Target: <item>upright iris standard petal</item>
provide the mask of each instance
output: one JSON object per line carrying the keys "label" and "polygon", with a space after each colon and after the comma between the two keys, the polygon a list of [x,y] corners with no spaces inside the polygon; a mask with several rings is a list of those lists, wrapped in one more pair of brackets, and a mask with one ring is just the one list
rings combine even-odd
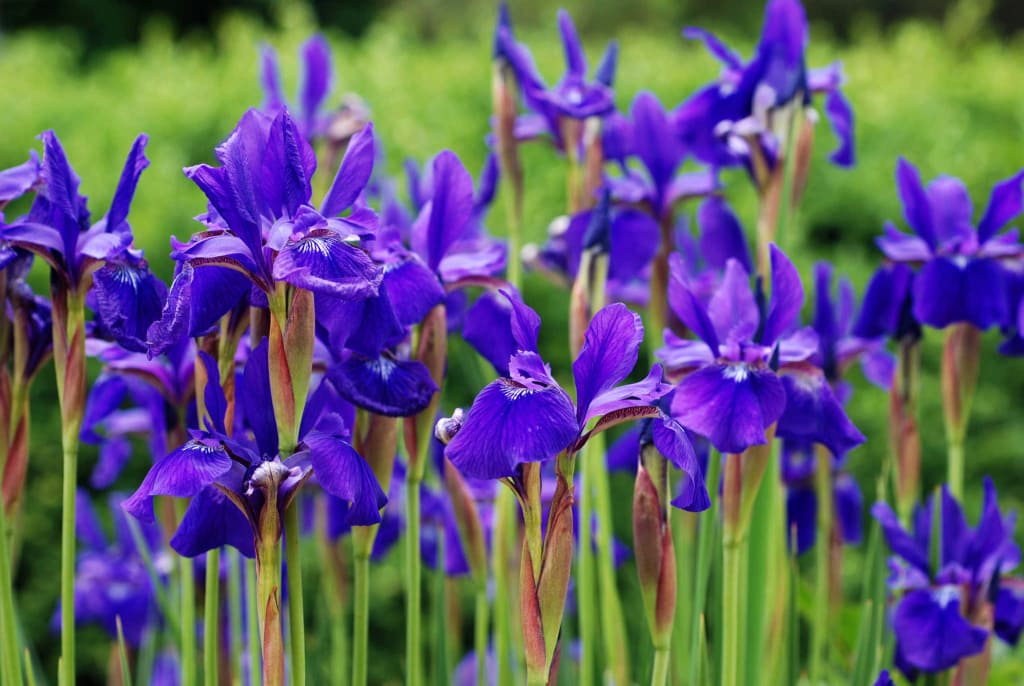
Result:
{"label": "upright iris standard petal", "polygon": [[462,473],[472,478],[489,479],[513,476],[519,463],[543,461],[553,457],[568,447],[576,438],[578,430],[574,407],[566,393],[556,385],[545,387],[529,387],[512,379],[502,378],[490,383],[477,395],[461,429],[448,446],[445,454]]}
{"label": "upright iris standard petal", "polygon": [[489,291],[480,296],[466,313],[462,334],[464,339],[486,360],[491,364],[500,376],[508,376],[508,361],[516,351],[517,344],[512,334],[511,317],[511,306],[505,296]]}
{"label": "upright iris standard petal", "polygon": [[876,503],[872,508],[872,514],[882,527],[882,531],[891,550],[927,576],[929,569],[927,543],[916,539],[904,530],[893,510],[885,503]]}
{"label": "upright iris standard petal", "polygon": [[845,473],[840,473],[835,476],[834,491],[836,513],[843,541],[848,544],[859,544],[863,538],[863,497],[859,485],[852,475]]}
{"label": "upright iris standard petal", "polygon": [[717,357],[719,353],[719,338],[705,308],[701,304],[686,283],[685,272],[686,268],[679,253],[673,253],[670,257],[670,277],[671,281],[668,296],[670,306],[683,323],[702,340],[706,343],[711,352],[712,357]]}
{"label": "upright iris standard petal", "polygon": [[934,247],[936,243],[936,235],[930,205],[918,171],[909,161],[901,157],[897,163],[896,176],[897,186],[904,211],[904,215],[908,224],[929,246]]}
{"label": "upright iris standard petal", "polygon": [[[420,254],[425,256],[427,264],[432,270],[437,270],[441,261],[451,247],[463,234],[473,214],[473,180],[457,156],[450,151],[442,151],[434,160],[432,165],[434,190],[430,202],[427,219],[426,231],[422,233],[423,244],[413,246]],[[422,235],[418,231],[414,236]]]}
{"label": "upright iris standard petal", "polygon": [[672,401],[671,414],[686,428],[707,437],[715,448],[724,453],[742,453],[747,447],[767,443],[766,430],[782,416],[786,400],[783,385],[773,372],[741,363],[727,364],[719,363],[704,367],[686,376],[679,384]]}
{"label": "upright iris standard petal", "polygon": [[761,340],[766,344],[776,341],[793,326],[797,319],[804,299],[804,293],[799,274],[789,259],[774,243],[770,248],[771,278],[771,291],[768,312],[765,320]]}
{"label": "upright iris standard petal", "polygon": [[585,423],[591,403],[602,393],[610,389],[625,379],[636,364],[643,335],[643,326],[639,316],[620,303],[604,307],[595,314],[585,333],[583,346],[573,365],[577,394],[577,416],[581,425]]}
{"label": "upright iris standard petal", "polygon": [[321,213],[326,217],[332,217],[351,207],[368,183],[373,168],[376,147],[373,124],[369,122],[361,131],[353,136],[349,143],[334,180],[321,205]]}
{"label": "upright iris standard petal", "polygon": [[725,272],[721,285],[715,292],[707,306],[708,316],[720,338],[727,344],[743,342],[752,340],[760,325],[760,314],[749,285],[749,276],[736,260],[729,259],[726,265]]}
{"label": "upright iris standard petal", "polygon": [[825,111],[827,117],[839,142],[838,147],[830,155],[829,160],[840,167],[852,167],[855,161],[854,146],[854,117],[852,107],[840,90],[834,90],[826,96]]}
{"label": "upright iris standard petal", "polygon": [[301,51],[303,70],[300,91],[300,99],[301,109],[306,120],[307,129],[312,129],[315,124],[315,118],[324,99],[330,90],[332,74],[331,65],[331,51],[326,39],[321,35],[314,35],[303,44]]}
{"label": "upright iris standard petal", "polygon": [[106,231],[124,231],[128,230],[126,222],[130,206],[136,190],[142,171],[148,167],[150,162],[145,155],[145,148],[148,142],[148,136],[140,134],[133,143],[127,158],[109,210],[106,216]]}
{"label": "upright iris standard petal", "polygon": [[1024,170],[1009,178],[996,184],[993,188],[988,205],[977,227],[979,244],[984,244],[1012,219],[1020,214],[1024,207],[1024,192],[1022,192],[1022,183],[1024,183]]}
{"label": "upright iris standard petal", "polygon": [[710,196],[703,201],[698,209],[697,220],[701,231],[700,244],[701,253],[708,265],[716,269],[724,269],[728,260],[733,257],[748,274],[753,270],[752,262],[744,233],[738,219],[724,199],[719,196]]}
{"label": "upright iris standard petal", "polygon": [[988,637],[988,631],[972,625],[963,618],[960,607],[962,601],[960,588],[954,586],[942,586],[935,589],[923,589],[910,591],[900,602],[893,615],[893,627],[901,647],[904,659],[913,666],[928,672],[938,672],[955,667],[963,658],[982,652]]}

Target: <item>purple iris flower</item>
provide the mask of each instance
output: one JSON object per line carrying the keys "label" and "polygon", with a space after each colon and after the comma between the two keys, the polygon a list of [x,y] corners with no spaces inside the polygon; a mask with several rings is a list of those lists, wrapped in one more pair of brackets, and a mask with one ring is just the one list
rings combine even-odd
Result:
{"label": "purple iris flower", "polygon": [[917,169],[902,157],[897,164],[896,180],[906,220],[915,235],[903,233],[890,223],[886,223],[884,235],[876,241],[887,258],[894,262],[921,266],[912,286],[913,314],[919,322],[940,329],[957,322],[968,322],[983,330],[1009,321],[1011,307],[1007,297],[1009,278],[1004,263],[1019,257],[1021,252],[1017,229],[999,233],[1024,208],[1023,171],[995,185],[986,208],[976,227],[972,223],[972,202],[962,182],[954,177],[940,176],[924,187]]}
{"label": "purple iris flower", "polygon": [[[638,94],[633,101],[629,119],[617,119],[611,133],[619,138],[613,146],[611,159],[620,159],[623,176],[609,178],[607,182],[616,201],[641,206],[659,223],[670,222],[676,205],[683,200],[708,195],[720,188],[716,173],[707,170],[679,173],[679,169],[690,152],[675,135],[670,117],[654,94],[645,91]],[[627,166],[626,155],[639,160],[641,169]]]}
{"label": "purple iris flower", "polygon": [[372,125],[355,136],[319,209],[311,206],[311,180],[316,167],[315,154],[286,110],[272,118],[252,109],[244,115],[231,135],[215,151],[221,166],[197,165],[184,171],[208,197],[210,210],[199,219],[208,227],[185,244],[172,239],[172,257],[181,265],[168,297],[162,320],[156,323],[149,335],[156,350],[186,335],[195,337],[206,332],[252,290],[253,303],[264,303],[279,281],[314,292],[319,306],[325,300],[353,301],[376,295],[383,275],[359,244],[361,238],[370,237],[376,229],[376,214],[358,199],[372,172],[374,143]]}
{"label": "purple iris flower", "polygon": [[249,435],[229,438],[224,422],[227,404],[214,361],[202,352],[200,356],[207,369],[205,430],[192,430],[188,441],[155,463],[136,492],[123,504],[126,511],[143,521],[153,521],[152,497],[158,495],[193,498],[170,544],[178,553],[192,557],[227,543],[249,556],[254,555],[254,538],[260,537],[259,517],[270,490],[276,490],[276,502],[283,513],[300,488],[313,475],[324,491],[350,502],[348,523],[363,525],[381,522],[380,510],[387,500],[367,462],[351,447],[345,422],[334,409],[338,407],[337,397],[332,403],[314,391],[307,402],[297,453],[283,460],[277,455],[278,437],[272,411],[266,338],[251,353],[236,391]]}
{"label": "purple iris flower", "polygon": [[660,232],[657,222],[646,212],[632,207],[610,203],[610,193],[602,193],[596,206],[569,217],[560,217],[549,225],[548,239],[542,247],[529,246],[524,252],[524,259],[530,267],[541,271],[566,288],[570,287],[577,277],[586,243],[598,235],[606,235],[609,243],[607,250],[609,262],[607,284],[608,295],[613,299],[645,305],[650,297],[650,266],[659,248]]}
{"label": "purple iris flower", "polygon": [[771,295],[766,307],[760,288],[752,293],[748,274],[736,259],[727,260],[723,281],[705,306],[686,283],[681,256],[674,254],[670,261],[669,304],[683,323],[700,338],[686,341],[666,330],[667,345],[658,354],[672,372],[688,372],[680,382],[672,400],[671,414],[685,427],[708,438],[716,449],[724,453],[740,453],[750,446],[767,443],[766,430],[778,421],[777,434],[782,437],[812,439],[827,445],[834,455],[842,454],[864,440],[842,410],[821,370],[810,361],[818,346],[817,335],[810,326],[788,333],[797,322],[804,295],[798,272],[780,249],[771,245]]}
{"label": "purple iris flower", "polygon": [[[511,333],[516,347],[508,360],[509,375],[490,383],[477,395],[459,431],[446,448],[446,455],[465,476],[484,479],[513,477],[521,463],[549,460],[565,450],[579,451],[589,437],[586,428],[592,420],[634,417],[659,414],[650,405],[668,391],[659,365],[655,365],[643,381],[621,385],[636,364],[643,335],[641,319],[622,304],[610,304],[595,314],[585,334],[584,344],[572,367],[576,391],[576,405],[552,376],[550,369],[537,352],[540,316],[516,297],[504,291],[511,305]],[[686,508],[702,509],[707,499],[702,477],[686,433],[667,417],[661,416],[658,424],[665,434],[666,458],[686,473],[692,486]]]}
{"label": "purple iris flower", "polygon": [[[990,634],[985,617],[991,613],[997,618],[994,629],[997,636],[1010,642],[1016,641],[1024,624],[1024,614],[1020,613],[1021,593],[1018,581],[1004,576],[1020,563],[1020,551],[1013,539],[1014,515],[1001,513],[993,483],[986,477],[982,511],[977,526],[970,528],[960,506],[944,486],[938,501],[933,497],[915,510],[910,531],[905,530],[887,503],[877,503],[871,511],[880,524],[894,556],[890,561],[892,572],[889,582],[891,591],[901,594],[891,617],[897,641],[897,655],[903,671],[941,672],[957,665],[961,660],[984,650]],[[942,527],[936,530],[935,507],[941,508],[937,520]],[[932,541],[937,532],[941,539]]]}
{"label": "purple iris flower", "polygon": [[895,686],[895,683],[892,679],[888,671],[889,670],[882,670],[874,684],[874,686]]}
{"label": "purple iris flower", "polygon": [[283,93],[276,50],[264,44],[261,49],[261,80],[265,98],[262,110],[273,117],[288,108],[298,114],[298,124],[305,138],[311,140],[323,132],[330,120],[322,114],[322,107],[333,86],[332,57],[329,44],[322,35],[317,34],[306,40],[300,48],[302,68],[296,103],[290,107]]}
{"label": "purple iris flower", "polygon": [[892,339],[913,341],[921,339],[922,334],[921,323],[915,318],[912,293],[915,275],[911,267],[901,263],[883,264],[871,278],[865,291],[859,314],[851,332],[853,336],[863,339],[874,339],[887,336]]}
{"label": "purple iris flower", "polygon": [[677,221],[674,239],[679,257],[681,271],[688,286],[701,302],[707,303],[722,281],[728,261],[734,258],[747,273],[753,273],[753,263],[742,225],[725,199],[714,194],[704,199],[696,210],[696,221],[700,236],[695,238],[688,230],[688,224],[684,221]]}
{"label": "purple iris flower", "polygon": [[752,59],[747,62],[707,30],[694,27],[684,29],[684,37],[702,40],[711,55],[723,64],[723,72],[718,81],[700,90],[676,110],[673,117],[680,137],[699,159],[716,167],[742,165],[760,182],[757,166],[764,165],[771,172],[785,153],[793,109],[809,107],[813,93],[826,93],[825,112],[839,141],[839,146],[831,155],[831,162],[847,168],[854,163],[852,109],[840,90],[844,76],[839,62],[824,68],[808,70],[805,63],[808,29],[805,13],[799,0],[770,0],[766,8],[761,36]]}
{"label": "purple iris flower", "polygon": [[105,534],[87,492],[79,490],[76,501],[77,512],[76,527],[82,546],[78,556],[75,584],[75,614],[77,623],[99,623],[114,641],[117,637],[117,618],[121,620],[126,644],[137,649],[159,618],[155,592],[144,558],[151,559],[162,584],[171,568],[171,559],[162,547],[159,525],[143,524],[140,541],[148,550],[140,551],[121,506],[126,496],[117,493],[111,494],[108,501],[113,519],[115,535],[112,541]]}
{"label": "purple iris flower", "polygon": [[505,61],[512,69],[529,113],[518,118],[515,125],[515,135],[518,140],[532,139],[547,134],[559,150],[565,151],[569,145],[575,145],[578,141],[566,141],[564,127],[566,120],[580,120],[607,115],[614,109],[614,96],[612,88],[616,66],[618,47],[614,41],[609,43],[601,62],[595,70],[592,81],[587,80],[587,61],[570,15],[564,10],[559,10],[558,23],[566,61],[566,71],[559,83],[550,89],[539,74],[528,48],[515,40],[507,9],[503,6],[500,12],[495,37],[495,57]]}
{"label": "purple iris flower", "polygon": [[[787,532],[796,529],[796,554],[801,555],[816,544],[818,501],[814,480],[817,464],[813,442],[785,440],[781,454],[781,468],[782,478],[787,490],[786,510],[787,514]],[[863,495],[855,479],[844,471],[845,461],[840,459],[833,461],[833,498],[836,518],[843,543],[859,544],[863,538]]]}
{"label": "purple iris flower", "polygon": [[35,186],[37,194],[29,214],[2,228],[0,237],[10,244],[38,255],[50,265],[67,288],[77,291],[84,285],[85,278],[108,260],[119,260],[129,249],[132,242],[131,229],[127,221],[128,212],[141,172],[150,164],[143,151],[149,138],[142,134],[136,139],[129,154],[110,208],[104,218],[91,226],[87,198],[79,193],[80,180],[68,161],[61,143],[53,131],[47,131],[40,135],[44,145],[44,154],[38,183],[25,187],[33,173],[34,159],[14,169],[21,169],[20,183],[13,184],[19,189]]}

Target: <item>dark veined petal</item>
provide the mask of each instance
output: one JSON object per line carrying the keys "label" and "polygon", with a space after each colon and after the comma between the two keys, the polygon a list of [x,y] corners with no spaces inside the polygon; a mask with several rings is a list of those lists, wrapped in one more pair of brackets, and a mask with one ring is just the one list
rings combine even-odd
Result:
{"label": "dark veined petal", "polygon": [[636,364],[643,337],[643,326],[639,316],[620,303],[614,303],[603,308],[594,315],[585,333],[583,345],[577,358],[572,365],[577,393],[577,417],[582,425],[592,403],[601,393],[610,389],[625,379]]}
{"label": "dark veined petal", "polygon": [[160,319],[168,291],[163,282],[150,272],[145,262],[141,261],[137,264],[126,262],[108,262],[94,273],[90,299],[104,330],[115,338],[122,347],[135,352],[147,352],[147,333],[151,325]]}
{"label": "dark veined petal", "polygon": [[375,156],[375,141],[372,121],[353,136],[349,143],[334,180],[321,205],[321,213],[326,217],[336,216],[353,205],[366,186],[372,172]]}
{"label": "dark veined petal", "polygon": [[765,319],[761,340],[763,344],[768,345],[777,340],[792,327],[797,320],[804,300],[804,293],[799,274],[790,259],[773,243],[770,247],[771,277],[771,291],[767,315]]}
{"label": "dark veined petal", "polygon": [[348,442],[336,436],[314,430],[304,438],[303,442],[309,450],[309,457],[315,475],[322,488],[331,495],[349,501],[350,505],[346,518],[349,525],[370,525],[381,521],[380,511],[388,501],[368,463]]}
{"label": "dark veined petal", "polygon": [[680,424],[670,417],[664,416],[652,421],[652,438],[657,451],[683,473],[677,494],[671,502],[674,507],[692,512],[700,512],[708,509],[711,504],[705,483],[702,469],[689,436]]}
{"label": "dark veined petal", "polygon": [[828,156],[831,162],[842,167],[852,167],[855,161],[854,146],[854,118],[852,106],[838,88],[829,92],[825,101],[825,113],[838,140],[838,147]]}
{"label": "dark veined petal", "polygon": [[1024,181],[1024,170],[1011,177],[998,183],[994,186],[987,206],[977,228],[979,244],[983,244],[991,238],[1012,219],[1021,213],[1024,208],[1024,196],[1021,186]]}
{"label": "dark veined petal", "polygon": [[426,408],[437,388],[425,366],[417,361],[396,359],[385,353],[373,358],[352,354],[329,370],[328,375],[331,382],[343,398],[355,405],[386,416],[414,416]]}
{"label": "dark veined petal", "polygon": [[311,133],[315,122],[315,117],[320,107],[331,88],[332,75],[330,46],[322,35],[317,34],[306,40],[301,48],[302,64],[302,74],[299,99],[307,130]]}
{"label": "dark veined petal", "polygon": [[751,289],[749,276],[735,259],[729,259],[726,264],[724,277],[707,305],[707,312],[719,339],[727,344],[745,343],[752,340],[760,325],[760,314]]}
{"label": "dark veined petal", "polygon": [[717,364],[697,370],[685,377],[680,383],[673,398],[671,414],[684,427],[709,439],[716,449],[724,453],[740,453],[748,447],[766,443],[766,430],[783,414],[786,398],[782,384],[772,371],[753,368],[744,364]]}
{"label": "dark veined petal", "polygon": [[962,267],[948,257],[938,257],[925,264],[914,281],[914,315],[920,322],[936,328],[943,328],[953,323],[967,321],[984,330],[1007,319],[1007,303],[1003,295],[1006,279],[1004,271],[996,260],[974,259],[969,261]]}
{"label": "dark veined petal", "polygon": [[572,402],[564,391],[556,386],[539,389],[528,388],[509,379],[499,379],[487,385],[477,396],[460,430],[444,453],[464,475],[474,478],[491,479],[512,476],[519,463],[548,460],[565,449],[577,438],[578,429]]}
{"label": "dark veined petal", "polygon": [[700,239],[701,253],[709,267],[719,270],[724,269],[729,259],[736,259],[747,274],[752,272],[752,263],[745,235],[738,219],[722,196],[710,196],[703,201],[698,209],[697,219],[701,234]]}
{"label": "dark veined petal", "polygon": [[909,161],[901,157],[898,161],[896,171],[896,180],[900,198],[903,205],[905,219],[912,229],[933,249],[936,245],[936,236],[930,204],[918,171]]}
{"label": "dark veined petal", "polygon": [[134,141],[127,158],[110,208],[106,217],[106,231],[118,231],[127,230],[125,224],[131,203],[134,196],[141,173],[150,163],[145,154],[145,149],[149,137],[141,133]]}
{"label": "dark veined petal", "polygon": [[985,629],[971,625],[961,614],[961,590],[955,586],[943,586],[938,588],[913,590],[906,594],[897,606],[893,615],[893,629],[900,643],[904,659],[913,666],[927,672],[939,672],[952,668],[964,658],[982,651],[989,635]]}
{"label": "dark veined petal", "polygon": [[780,374],[786,397],[784,411],[778,421],[777,433],[778,437],[814,441],[824,444],[837,459],[850,450],[866,440],[862,433],[853,425],[835,396],[824,374],[817,368],[785,370]]}
{"label": "dark veined petal", "polygon": [[150,356],[163,353],[186,337],[196,337],[204,334],[216,326],[222,316],[238,305],[243,299],[247,299],[252,288],[251,283],[245,275],[226,267],[206,266],[196,268],[184,262],[173,280],[160,318],[152,323],[145,334]]}
{"label": "dark veined petal", "polygon": [[193,497],[232,468],[232,461],[220,441],[213,438],[194,438],[156,462],[147,474],[140,486],[130,498],[123,503],[124,510],[143,521],[153,521],[152,496],[167,495],[177,497]]}
{"label": "dark veined petal", "polygon": [[255,557],[254,536],[253,528],[245,514],[216,486],[210,485],[199,492],[191,501],[182,520],[170,541],[170,546],[180,555],[191,558],[226,545],[232,546],[245,556],[251,558]]}
{"label": "dark veined petal", "polygon": [[[791,550],[797,555],[802,555],[814,546],[817,534],[817,497],[814,489],[798,486],[788,490],[786,496],[786,525],[787,541]],[[795,528],[795,551],[793,545],[792,532]]]}
{"label": "dark veined petal", "polygon": [[376,295],[383,276],[381,271],[372,261],[365,251],[346,242],[335,234],[318,233],[288,243],[275,259],[273,267],[274,278],[319,294],[348,299],[361,299]]}
{"label": "dark veined petal", "polygon": [[374,357],[397,344],[407,336],[407,330],[398,319],[387,290],[382,288],[377,295],[357,302],[319,294],[315,301],[317,322],[326,334],[327,342],[332,350],[339,351],[345,348],[369,357]]}

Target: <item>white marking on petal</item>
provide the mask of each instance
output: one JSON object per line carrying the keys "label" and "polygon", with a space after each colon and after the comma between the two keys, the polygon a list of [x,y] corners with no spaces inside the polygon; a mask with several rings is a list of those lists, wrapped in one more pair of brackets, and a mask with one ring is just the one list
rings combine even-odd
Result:
{"label": "white marking on petal", "polygon": [[747,365],[743,364],[734,364],[726,367],[723,373],[724,377],[737,383],[743,383],[749,377],[749,369]]}

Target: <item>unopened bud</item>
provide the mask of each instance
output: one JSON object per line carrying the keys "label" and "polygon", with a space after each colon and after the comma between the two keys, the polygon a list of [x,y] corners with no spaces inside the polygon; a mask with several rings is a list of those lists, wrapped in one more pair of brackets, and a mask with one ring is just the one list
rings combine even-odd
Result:
{"label": "unopened bud", "polygon": [[465,419],[465,414],[462,408],[456,408],[451,417],[439,419],[435,424],[434,435],[442,444],[447,445],[453,440],[462,427]]}

